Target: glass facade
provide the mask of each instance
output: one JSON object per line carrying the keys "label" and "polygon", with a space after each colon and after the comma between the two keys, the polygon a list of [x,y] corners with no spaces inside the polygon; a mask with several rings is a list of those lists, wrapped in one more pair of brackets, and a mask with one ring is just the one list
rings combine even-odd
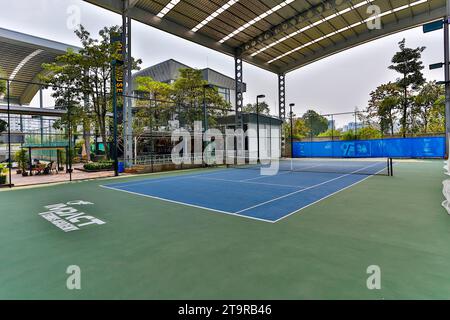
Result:
{"label": "glass facade", "polygon": [[230,103],[231,102],[231,98],[230,89],[226,88],[224,88],[218,87],[218,91],[220,95],[224,98],[226,102]]}

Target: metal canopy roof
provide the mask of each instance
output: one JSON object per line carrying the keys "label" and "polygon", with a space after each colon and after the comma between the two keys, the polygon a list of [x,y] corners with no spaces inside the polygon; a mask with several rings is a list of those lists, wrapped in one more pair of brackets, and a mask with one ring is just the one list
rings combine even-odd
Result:
{"label": "metal canopy roof", "polygon": [[[328,56],[366,42],[438,19],[446,16],[446,0],[264,0],[129,0],[129,7],[127,15],[133,19],[212,49],[231,55],[241,51],[244,61],[279,74],[286,73]],[[372,13],[367,12],[369,5],[377,5],[381,10],[382,29],[370,30],[367,25]],[[123,0],[83,0],[121,14],[123,9]]]}
{"label": "metal canopy roof", "polygon": [[[56,57],[63,54],[70,48],[77,51],[79,48],[57,42],[44,39],[1,28],[0,29],[0,66],[5,72],[8,79],[11,80],[11,98],[13,103],[24,104],[29,104],[38,91],[40,86],[24,83],[27,82],[39,82],[38,75],[43,72],[42,65],[44,63],[54,62]],[[21,81],[16,83],[12,80]]]}

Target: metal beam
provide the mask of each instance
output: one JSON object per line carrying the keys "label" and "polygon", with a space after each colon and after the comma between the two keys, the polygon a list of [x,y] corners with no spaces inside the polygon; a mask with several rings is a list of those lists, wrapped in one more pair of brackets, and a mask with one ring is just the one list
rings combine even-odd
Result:
{"label": "metal beam", "polygon": [[[220,44],[217,39],[213,39],[198,32],[196,33],[185,27],[169,20],[165,18],[161,19],[149,12],[135,6],[127,11],[127,16],[135,20],[158,29],[169,33],[187,40],[191,41],[200,45],[228,55],[234,58],[235,52],[235,48],[227,45],[228,44]],[[116,13],[122,14],[123,8],[123,4],[122,0],[83,0],[85,1]],[[275,66],[268,64],[257,56],[252,58],[245,58],[244,61],[271,72],[278,73],[279,69]]]}
{"label": "metal beam", "polygon": [[290,63],[280,68],[282,73],[287,73],[332,55],[374,40],[379,39],[392,34],[416,27],[425,23],[441,18],[446,15],[446,8],[442,7],[422,14],[400,20],[398,23],[394,22],[389,24],[384,24],[382,30],[368,30],[366,33],[351,37],[333,46],[328,47],[323,50],[319,51],[312,55],[307,56],[292,63]]}
{"label": "metal beam", "polygon": [[[66,110],[48,109],[42,108],[30,107],[16,106],[12,105],[10,106],[11,114],[16,115],[27,115],[36,116],[57,117],[61,117],[66,114]],[[7,105],[0,105],[0,114],[7,114]]]}
{"label": "metal beam", "polygon": [[128,8],[132,8],[136,6],[135,5],[141,0],[127,0],[129,1],[128,6]]}

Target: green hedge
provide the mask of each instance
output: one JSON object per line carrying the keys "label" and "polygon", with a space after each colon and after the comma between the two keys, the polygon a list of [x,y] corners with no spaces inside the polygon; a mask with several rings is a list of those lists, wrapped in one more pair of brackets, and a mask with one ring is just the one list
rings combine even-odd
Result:
{"label": "green hedge", "polygon": [[112,161],[103,161],[101,162],[96,162],[85,164],[84,167],[85,170],[93,171],[102,170],[112,170],[114,166],[114,162]]}

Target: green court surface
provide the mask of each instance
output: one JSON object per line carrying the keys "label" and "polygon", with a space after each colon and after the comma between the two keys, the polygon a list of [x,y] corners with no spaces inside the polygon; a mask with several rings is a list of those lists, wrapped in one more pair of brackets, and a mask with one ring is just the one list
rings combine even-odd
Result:
{"label": "green court surface", "polygon": [[[0,192],[0,299],[450,299],[450,217],[442,207],[442,182],[445,178],[442,161],[398,162],[395,177],[372,177],[276,223],[257,221],[102,188],[102,184],[144,179],[149,176],[82,182]],[[74,207],[107,223],[102,225],[89,225],[73,232],[64,232],[38,214],[47,211],[46,206],[76,200],[88,201],[94,204]],[[81,268],[81,290],[67,290],[66,285],[66,268],[74,264]],[[376,264],[381,268],[381,290],[367,290],[367,267]],[[180,172],[169,175],[187,174]]]}

